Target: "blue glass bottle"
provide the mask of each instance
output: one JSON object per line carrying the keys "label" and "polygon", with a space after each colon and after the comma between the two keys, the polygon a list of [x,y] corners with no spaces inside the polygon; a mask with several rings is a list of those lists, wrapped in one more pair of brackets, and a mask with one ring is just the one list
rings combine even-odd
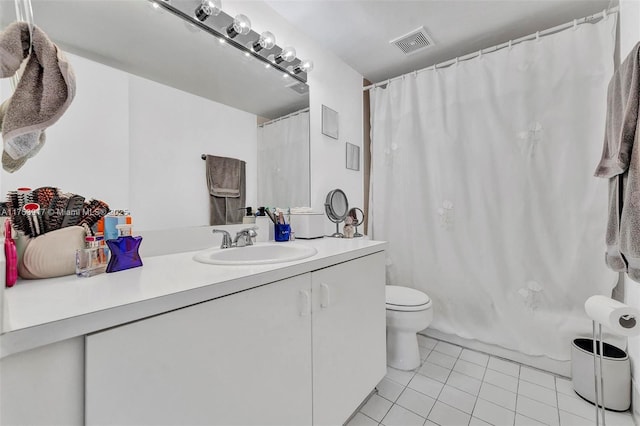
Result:
{"label": "blue glass bottle", "polygon": [[120,236],[116,239],[108,240],[106,242],[111,252],[111,256],[106,269],[107,273],[138,267],[143,265],[141,258],[138,251],[142,240],[141,236],[134,237],[130,235],[131,231],[131,225],[124,225],[117,225]]}

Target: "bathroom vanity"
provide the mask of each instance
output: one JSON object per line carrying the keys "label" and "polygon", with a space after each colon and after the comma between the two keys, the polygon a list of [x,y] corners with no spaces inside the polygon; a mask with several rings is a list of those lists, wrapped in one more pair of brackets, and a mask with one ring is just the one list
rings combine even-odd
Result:
{"label": "bathroom vanity", "polygon": [[343,424],[386,373],[384,242],[326,239],[295,243],[314,246],[318,254],[301,260],[267,265],[229,266],[203,264],[193,261],[196,251],[144,258],[145,267],[87,278],[66,277],[21,283],[5,292],[4,332],[0,338],[2,357],[0,364],[1,424],[190,424],[330,425]]}

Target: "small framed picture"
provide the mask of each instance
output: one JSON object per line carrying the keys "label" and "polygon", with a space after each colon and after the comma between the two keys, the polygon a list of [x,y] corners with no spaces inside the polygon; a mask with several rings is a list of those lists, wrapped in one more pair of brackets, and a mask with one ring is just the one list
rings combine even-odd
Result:
{"label": "small framed picture", "polygon": [[346,142],[346,168],[352,170],[359,171],[360,169],[359,165],[360,155],[360,147],[356,145]]}
{"label": "small framed picture", "polygon": [[338,139],[339,135],[339,113],[324,105],[322,107],[322,132],[323,134],[335,139]]}

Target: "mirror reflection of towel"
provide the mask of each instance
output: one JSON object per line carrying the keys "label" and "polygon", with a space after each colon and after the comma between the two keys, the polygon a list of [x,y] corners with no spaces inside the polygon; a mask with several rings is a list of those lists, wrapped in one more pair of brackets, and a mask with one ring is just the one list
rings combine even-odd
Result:
{"label": "mirror reflection of towel", "polygon": [[244,215],[243,209],[246,201],[246,181],[245,176],[246,164],[244,161],[232,158],[206,155],[206,175],[207,185],[210,197],[210,225],[221,225],[235,223],[242,223],[242,218]]}

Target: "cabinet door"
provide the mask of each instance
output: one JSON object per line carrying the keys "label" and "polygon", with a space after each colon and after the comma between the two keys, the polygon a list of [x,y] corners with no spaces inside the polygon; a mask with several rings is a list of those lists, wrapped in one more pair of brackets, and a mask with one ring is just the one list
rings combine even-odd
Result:
{"label": "cabinet door", "polygon": [[90,425],[114,424],[121,425],[199,425],[303,425],[311,423],[311,402],[310,273],[278,282],[91,335],[86,338],[86,422]]}
{"label": "cabinet door", "polygon": [[374,388],[386,373],[386,330],[384,253],[371,255],[324,269],[312,273],[313,313],[312,325],[313,347],[313,425],[335,425],[342,424]]}

